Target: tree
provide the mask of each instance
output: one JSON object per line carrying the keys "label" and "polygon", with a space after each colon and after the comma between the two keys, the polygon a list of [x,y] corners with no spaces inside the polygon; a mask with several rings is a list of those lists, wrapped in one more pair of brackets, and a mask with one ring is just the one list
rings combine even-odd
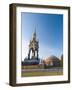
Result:
{"label": "tree", "polygon": [[61,56],[60,66],[63,67],[63,53]]}

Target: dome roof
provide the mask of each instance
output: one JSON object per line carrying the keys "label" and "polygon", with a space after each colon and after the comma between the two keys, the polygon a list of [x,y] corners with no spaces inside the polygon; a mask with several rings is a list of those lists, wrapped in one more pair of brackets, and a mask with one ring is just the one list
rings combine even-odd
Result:
{"label": "dome roof", "polygon": [[57,59],[57,57],[52,55],[53,56],[50,56],[43,61],[44,64],[48,66],[59,66],[60,65],[60,61],[58,57]]}
{"label": "dome roof", "polygon": [[45,63],[56,62],[60,62],[59,58],[58,58],[55,56],[52,55],[50,56],[43,61]]}
{"label": "dome roof", "polygon": [[58,61],[60,59],[58,58],[57,57],[52,55],[53,56],[49,56],[49,57],[45,59],[49,61],[51,60],[52,61]]}

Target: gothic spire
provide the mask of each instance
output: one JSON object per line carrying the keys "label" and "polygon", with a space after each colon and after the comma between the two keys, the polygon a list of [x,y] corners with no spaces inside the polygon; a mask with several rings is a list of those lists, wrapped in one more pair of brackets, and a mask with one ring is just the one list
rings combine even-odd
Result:
{"label": "gothic spire", "polygon": [[33,34],[33,39],[37,40],[36,39],[36,26]]}

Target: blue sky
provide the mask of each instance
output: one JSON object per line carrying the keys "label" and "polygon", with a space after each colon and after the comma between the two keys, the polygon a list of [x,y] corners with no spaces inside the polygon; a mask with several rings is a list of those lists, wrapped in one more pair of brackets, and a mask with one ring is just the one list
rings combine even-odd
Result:
{"label": "blue sky", "polygon": [[33,32],[35,31],[35,27],[36,28],[37,38],[39,41],[39,57],[41,58],[45,58],[51,55],[56,55],[54,56],[60,57],[61,55],[62,53],[63,55],[63,15],[59,14],[60,15],[56,14],[47,14],[31,13],[26,13],[22,12],[21,15],[21,21],[22,37],[22,60],[25,60],[23,59],[27,56],[28,52],[29,47],[28,49],[29,41],[31,40]]}

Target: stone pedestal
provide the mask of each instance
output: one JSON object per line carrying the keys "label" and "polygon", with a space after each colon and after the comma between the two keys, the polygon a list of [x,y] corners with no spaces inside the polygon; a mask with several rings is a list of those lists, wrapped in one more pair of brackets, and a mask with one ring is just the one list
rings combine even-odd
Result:
{"label": "stone pedestal", "polygon": [[40,63],[40,59],[36,60],[38,59],[24,59],[24,62],[23,60],[22,65],[38,65]]}

